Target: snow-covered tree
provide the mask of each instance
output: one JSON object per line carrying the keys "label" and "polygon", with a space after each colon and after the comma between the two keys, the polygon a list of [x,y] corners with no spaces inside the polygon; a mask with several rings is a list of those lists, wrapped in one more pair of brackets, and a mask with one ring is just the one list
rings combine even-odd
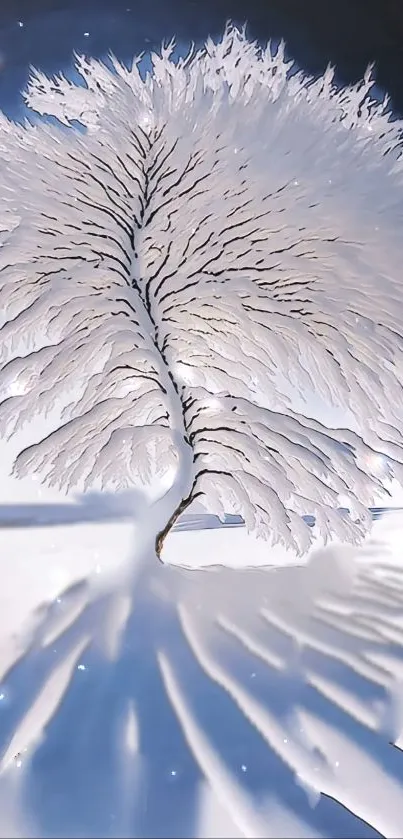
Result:
{"label": "snow-covered tree", "polygon": [[[24,99],[36,114],[55,117],[17,125],[0,118],[1,169],[0,254],[1,432],[14,432],[38,412],[46,413],[61,399],[65,405],[60,425],[20,454],[15,467],[18,476],[35,469],[48,480],[71,487],[102,482],[118,489],[172,470],[176,476],[153,518],[157,552],[174,521],[197,497],[215,512],[241,512],[248,528],[304,551],[312,536],[301,515],[313,513],[322,532],[353,540],[365,532],[371,495],[392,475],[402,478],[403,289],[401,274],[403,208],[401,123],[390,119],[387,102],[372,101],[370,71],[359,85],[339,90],[330,68],[316,81],[292,70],[282,47],[261,49],[230,25],[221,40],[175,62],[171,43],[152,57],[152,72],[142,76],[137,58],[129,70],[112,56],[107,64],[76,55],[81,85],[33,71]],[[284,381],[301,393],[314,389],[326,402],[347,409],[356,420],[356,431],[326,429],[305,410],[294,411]],[[351,516],[338,511],[340,496],[348,496]]]}

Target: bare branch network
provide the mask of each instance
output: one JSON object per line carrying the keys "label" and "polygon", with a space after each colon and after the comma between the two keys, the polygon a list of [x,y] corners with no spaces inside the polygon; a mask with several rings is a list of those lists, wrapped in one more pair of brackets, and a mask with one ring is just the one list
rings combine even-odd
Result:
{"label": "bare branch network", "polygon": [[[360,538],[371,518],[366,508],[387,477],[403,478],[402,415],[402,171],[401,122],[390,120],[387,100],[380,104],[371,100],[371,72],[360,84],[341,90],[334,85],[332,68],[315,81],[292,69],[281,44],[277,51],[248,42],[244,32],[229,25],[221,40],[174,62],[172,42],[152,57],[152,72],[142,77],[137,58],[129,70],[111,56],[108,65],[79,55],[75,59],[82,86],[33,70],[24,100],[37,114],[56,117],[59,125],[38,118],[19,126],[1,117],[0,345],[0,433],[13,433],[38,413],[47,414],[60,399],[67,402],[58,428],[19,454],[15,468],[18,475],[38,470],[48,481],[70,486],[101,484],[123,489],[175,468],[176,499],[166,518],[163,535],[196,497],[204,501],[211,512],[242,514],[249,529],[303,551],[310,545],[311,529],[301,516],[313,514],[322,533],[352,540]],[[356,417],[360,433],[327,429],[304,412],[296,413],[279,383],[279,374],[300,392],[314,389],[327,403],[348,409]],[[349,497],[352,516],[337,510],[340,495]],[[385,469],[378,470],[378,454],[385,456]]]}

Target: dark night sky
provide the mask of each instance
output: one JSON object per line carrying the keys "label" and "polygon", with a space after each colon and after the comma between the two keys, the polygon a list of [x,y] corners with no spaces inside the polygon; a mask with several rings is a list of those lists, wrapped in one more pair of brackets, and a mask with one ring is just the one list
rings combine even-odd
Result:
{"label": "dark night sky", "polygon": [[125,57],[161,42],[162,38],[176,34],[179,40],[203,40],[208,34],[215,35],[221,32],[227,19],[242,23],[248,21],[250,35],[263,41],[284,37],[289,53],[305,68],[314,73],[321,72],[329,61],[336,64],[340,80],[347,82],[361,77],[368,63],[376,61],[378,84],[390,93],[395,108],[403,113],[403,0],[336,0],[228,0],[0,0],[0,106],[7,108],[24,84],[30,62],[50,72],[69,62],[73,49],[101,56],[109,49]]}

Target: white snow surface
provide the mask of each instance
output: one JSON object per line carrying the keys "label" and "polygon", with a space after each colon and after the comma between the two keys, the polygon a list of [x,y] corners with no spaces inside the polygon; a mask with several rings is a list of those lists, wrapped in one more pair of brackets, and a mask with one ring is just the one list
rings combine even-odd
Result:
{"label": "white snow surface", "polygon": [[[18,514],[39,501],[48,511],[47,526],[0,528],[1,585],[0,594],[0,836],[285,837],[402,835],[403,823],[403,723],[402,719],[403,577],[400,548],[403,520],[399,511],[376,522],[363,547],[318,546],[304,559],[248,535],[242,527],[177,531],[169,536],[164,554],[165,566],[153,562],[141,570],[133,589],[111,591],[110,581],[136,548],[136,531],[129,521],[69,523],[50,527],[52,504],[66,500],[32,482],[4,479],[0,501],[0,517],[11,498]],[[98,584],[99,599],[89,603],[86,579]],[[193,526],[211,525],[203,514],[195,512]],[[209,570],[189,571],[179,565],[216,565]],[[247,565],[267,564],[268,568],[245,569]]]}

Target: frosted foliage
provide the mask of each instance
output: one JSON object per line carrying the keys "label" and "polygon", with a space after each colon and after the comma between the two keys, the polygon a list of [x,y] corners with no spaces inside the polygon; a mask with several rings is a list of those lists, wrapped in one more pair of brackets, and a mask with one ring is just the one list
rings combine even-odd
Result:
{"label": "frosted foliage", "polygon": [[[187,503],[198,496],[214,512],[241,512],[249,528],[305,551],[311,535],[300,514],[313,513],[323,533],[354,540],[366,530],[366,506],[384,478],[402,478],[403,313],[401,272],[402,186],[401,122],[389,120],[388,104],[371,100],[371,72],[360,84],[341,90],[335,87],[331,68],[317,81],[291,71],[282,47],[261,49],[247,40],[244,32],[229,26],[221,40],[174,62],[171,43],[152,57],[152,72],[142,79],[137,59],[129,70],[112,57],[108,65],[76,55],[82,86],[33,71],[24,99],[36,113],[58,117],[60,128],[38,121],[17,127],[3,117],[0,126],[0,148],[2,160],[0,245],[1,433],[13,432],[39,412],[46,414],[61,399],[68,403],[59,428],[21,453],[15,463],[18,475],[37,469],[49,480],[72,486],[97,480],[121,488],[178,465],[188,471],[180,492]],[[308,417],[296,414],[278,387],[278,371],[301,393],[314,389],[328,403],[350,410],[363,430],[361,437],[345,430],[329,431]],[[351,498],[352,517],[337,512],[339,494]],[[383,454],[385,466],[380,477],[373,452]]]}

